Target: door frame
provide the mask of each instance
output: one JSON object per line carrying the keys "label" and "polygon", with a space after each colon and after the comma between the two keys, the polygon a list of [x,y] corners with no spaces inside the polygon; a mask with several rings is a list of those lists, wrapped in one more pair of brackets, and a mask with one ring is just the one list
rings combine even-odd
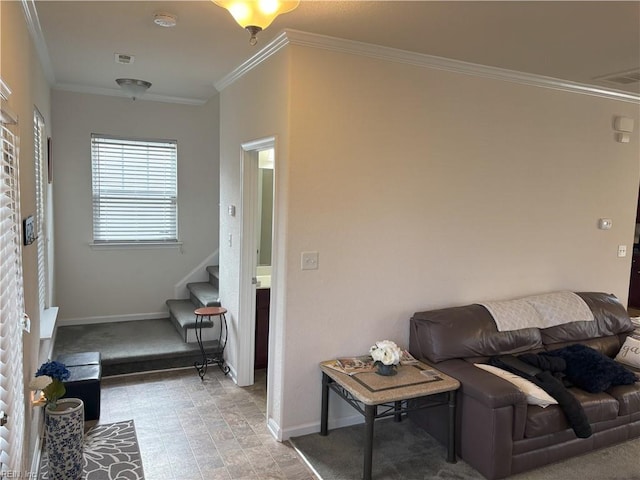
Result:
{"label": "door frame", "polygon": [[[253,280],[256,274],[257,262],[257,256],[256,247],[259,233],[257,229],[258,209],[258,151],[274,148],[274,164],[277,158],[276,138],[273,136],[248,142],[242,144],[241,185],[241,212],[242,216],[240,240],[239,291],[238,331],[237,383],[240,387],[254,384],[255,323],[256,305],[256,286]],[[272,260],[272,277],[274,273]],[[276,186],[274,180],[274,196]],[[274,313],[272,304],[271,313]]]}

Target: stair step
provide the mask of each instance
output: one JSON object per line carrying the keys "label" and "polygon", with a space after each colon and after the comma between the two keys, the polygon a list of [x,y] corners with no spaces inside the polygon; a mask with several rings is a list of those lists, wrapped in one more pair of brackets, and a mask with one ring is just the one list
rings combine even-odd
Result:
{"label": "stair step", "polygon": [[189,290],[193,300],[194,300],[203,306],[220,306],[219,293],[217,288],[210,283],[206,282],[195,282],[187,284],[187,289]]}
{"label": "stair step", "polygon": [[[167,300],[166,303],[169,308],[172,320],[176,323],[184,330],[188,328],[195,328],[196,317],[194,311],[197,307],[189,300]],[[202,328],[211,328],[214,324],[212,320],[205,317],[202,322]]]}
{"label": "stair step", "polygon": [[210,283],[217,288],[219,287],[219,266],[215,265],[216,266],[210,266],[206,267],[206,270],[209,276],[209,283]]}

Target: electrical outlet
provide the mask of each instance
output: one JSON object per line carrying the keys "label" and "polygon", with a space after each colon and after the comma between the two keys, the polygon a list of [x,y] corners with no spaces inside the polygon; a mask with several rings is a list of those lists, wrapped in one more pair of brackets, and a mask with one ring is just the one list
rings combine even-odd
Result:
{"label": "electrical outlet", "polygon": [[619,245],[618,248],[618,254],[617,252],[618,257],[626,257],[627,251],[627,246],[625,245]]}

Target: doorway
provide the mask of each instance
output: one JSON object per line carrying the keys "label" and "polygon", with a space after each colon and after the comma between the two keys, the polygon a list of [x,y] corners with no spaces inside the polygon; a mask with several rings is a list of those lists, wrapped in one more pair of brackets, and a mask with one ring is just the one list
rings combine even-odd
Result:
{"label": "doorway", "polygon": [[633,317],[640,313],[640,193],[638,199],[633,249],[632,252],[632,257],[630,277],[628,301],[628,308]]}
{"label": "doorway", "polygon": [[270,300],[275,290],[275,286],[271,280],[275,272],[273,258],[275,245],[273,231],[275,217],[273,207],[277,189],[275,178],[276,159],[275,137],[265,139],[243,144],[242,173],[242,215],[239,294],[237,379],[238,385],[245,386],[254,384],[254,372],[256,368],[266,368],[269,362],[267,354],[273,332],[273,323],[269,320],[275,317],[275,309]]}
{"label": "doorway", "polygon": [[271,285],[272,261],[273,215],[274,181],[274,148],[258,151],[258,204],[256,217],[258,222],[256,229],[258,233],[256,249],[257,262],[256,275],[256,322],[254,368],[255,370],[267,368],[268,362],[270,297]]}

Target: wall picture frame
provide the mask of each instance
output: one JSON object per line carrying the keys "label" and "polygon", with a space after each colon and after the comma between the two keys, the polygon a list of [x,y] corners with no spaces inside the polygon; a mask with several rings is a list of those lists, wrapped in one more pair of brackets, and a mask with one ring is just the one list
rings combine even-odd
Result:
{"label": "wall picture frame", "polygon": [[23,220],[23,229],[24,245],[27,246],[33,243],[36,239],[35,234],[35,229],[34,218],[32,214]]}
{"label": "wall picture frame", "polygon": [[53,179],[53,175],[52,154],[52,141],[51,137],[47,137],[47,180],[49,184],[51,184]]}

